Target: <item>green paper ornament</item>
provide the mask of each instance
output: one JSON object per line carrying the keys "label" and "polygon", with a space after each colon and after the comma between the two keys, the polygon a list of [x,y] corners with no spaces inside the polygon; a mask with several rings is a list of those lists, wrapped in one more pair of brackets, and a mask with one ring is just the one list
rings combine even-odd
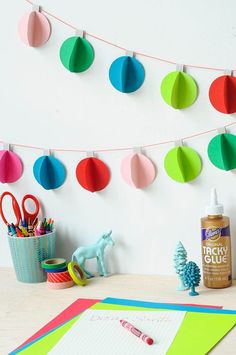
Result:
{"label": "green paper ornament", "polygon": [[193,180],[200,174],[202,167],[202,162],[200,157],[196,151],[189,147],[183,146],[177,146],[169,151],[166,156],[164,162],[164,166],[167,173],[169,177],[178,182],[185,183]]}
{"label": "green paper ornament", "polygon": [[65,68],[72,72],[77,73],[86,71],[92,64],[94,59],[94,51],[92,46],[86,39],[82,37],[75,36],[69,38],[64,41],[60,49],[60,59]]}
{"label": "green paper ornament", "polygon": [[208,146],[208,156],[212,164],[218,168],[224,170],[228,171],[236,168],[236,136],[232,134],[227,133],[223,133],[216,136],[211,140]]}
{"label": "green paper ornament", "polygon": [[198,90],[197,85],[193,78],[188,74],[181,71],[173,71],[163,78],[161,85],[161,94],[165,102],[172,107],[176,109],[183,109],[193,104],[196,99],[198,94]]}

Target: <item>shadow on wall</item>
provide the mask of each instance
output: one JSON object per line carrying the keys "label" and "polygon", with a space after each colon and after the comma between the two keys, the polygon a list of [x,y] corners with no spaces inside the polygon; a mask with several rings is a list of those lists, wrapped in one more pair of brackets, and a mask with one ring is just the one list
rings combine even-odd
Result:
{"label": "shadow on wall", "polygon": [[232,263],[232,274],[234,280],[236,277],[236,219],[232,217],[236,216],[236,205],[232,205],[229,210],[230,223],[231,241],[231,245]]}
{"label": "shadow on wall", "polygon": [[125,246],[126,246],[119,234],[114,233],[113,237],[112,237],[115,243],[116,244],[112,247],[107,248],[107,250],[105,256],[105,261],[107,264],[107,266],[108,272],[113,274],[117,273],[121,273],[120,264],[118,258],[118,253],[120,253],[121,252],[124,257],[125,253]]}
{"label": "shadow on wall", "polygon": [[70,262],[72,253],[78,248],[78,241],[73,237],[75,236],[70,235],[66,227],[58,231],[57,229],[56,244],[56,257],[60,257],[65,258],[68,262],[69,260]]}

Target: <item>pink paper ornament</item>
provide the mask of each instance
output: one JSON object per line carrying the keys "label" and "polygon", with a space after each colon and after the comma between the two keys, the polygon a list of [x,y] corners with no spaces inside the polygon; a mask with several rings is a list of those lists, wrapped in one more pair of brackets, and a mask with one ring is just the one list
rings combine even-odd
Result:
{"label": "pink paper ornament", "polygon": [[151,160],[141,153],[132,153],[123,159],[121,166],[121,174],[126,183],[133,187],[140,188],[144,188],[151,184],[155,178],[156,174],[155,167]]}
{"label": "pink paper ornament", "polygon": [[1,150],[0,153],[0,182],[5,183],[12,183],[16,181],[21,177],[23,170],[23,166],[21,161],[17,154],[14,153],[8,150]]}
{"label": "pink paper ornament", "polygon": [[38,10],[34,10],[30,12],[25,14],[20,20],[18,26],[18,33],[22,41],[26,44],[32,47],[37,47],[41,46],[47,42],[50,36],[51,32],[51,27],[49,22],[46,16],[41,13],[40,12],[38,7]]}

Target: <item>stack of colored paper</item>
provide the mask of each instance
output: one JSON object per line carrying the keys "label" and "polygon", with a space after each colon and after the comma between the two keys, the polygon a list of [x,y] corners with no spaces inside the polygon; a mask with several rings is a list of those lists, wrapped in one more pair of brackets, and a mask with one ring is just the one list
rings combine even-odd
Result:
{"label": "stack of colored paper", "polygon": [[[10,354],[27,354],[42,355],[46,354],[57,355],[64,354],[63,349],[66,343],[69,355],[78,354],[81,349],[84,355],[86,350],[90,351],[92,346],[96,345],[96,355],[104,354],[104,344],[107,346],[117,342],[124,342],[126,345],[127,354],[139,351],[144,354],[143,349],[149,351],[149,355],[153,353],[151,349],[158,349],[159,354],[175,355],[180,354],[202,355],[207,353],[236,325],[236,311],[230,310],[225,310],[218,307],[172,304],[167,304],[148,302],[120,299],[108,298],[102,301],[83,299],[79,299],[18,348]],[[149,329],[155,341],[155,345],[149,346],[138,339],[134,338],[118,327],[118,319],[123,316],[130,317],[135,322],[142,326],[147,333]],[[116,326],[117,332],[113,332],[112,339],[106,337],[108,329]],[[110,355],[117,354],[108,347],[106,352]],[[94,321],[92,326],[86,328],[87,321]],[[89,313],[84,312],[80,319],[81,312],[90,307]],[[73,336],[73,329],[76,329],[76,337]],[[157,323],[151,326],[150,320]],[[167,338],[171,340],[170,343],[165,343]],[[164,352],[159,352],[162,349],[169,349]],[[138,318],[138,310],[141,314]],[[83,339],[83,346],[80,340]],[[81,325],[81,334],[79,335],[80,329]],[[91,346],[85,346],[89,343]],[[107,326],[109,320],[109,328]]]}

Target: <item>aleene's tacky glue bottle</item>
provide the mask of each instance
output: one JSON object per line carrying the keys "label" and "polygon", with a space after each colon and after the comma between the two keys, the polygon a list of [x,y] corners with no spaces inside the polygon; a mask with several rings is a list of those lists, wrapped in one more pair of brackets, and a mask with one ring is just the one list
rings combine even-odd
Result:
{"label": "aleene's tacky glue bottle", "polygon": [[222,215],[224,210],[223,205],[218,203],[217,198],[216,190],[214,187],[211,191],[210,205],[206,209],[207,216],[201,219],[202,256],[203,276],[204,285],[209,288],[223,288],[231,286],[232,282],[231,244],[230,233],[229,218]]}

